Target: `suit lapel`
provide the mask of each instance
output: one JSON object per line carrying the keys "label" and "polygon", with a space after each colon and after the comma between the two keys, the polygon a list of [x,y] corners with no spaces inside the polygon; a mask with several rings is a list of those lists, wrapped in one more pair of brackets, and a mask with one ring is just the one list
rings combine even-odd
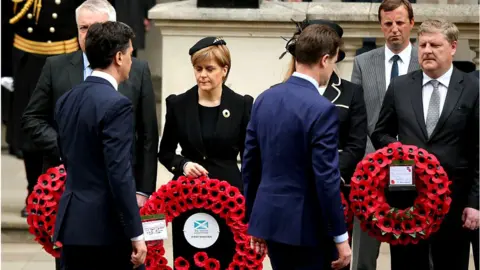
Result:
{"label": "suit lapel", "polygon": [[433,138],[439,131],[445,123],[448,118],[454,109],[463,91],[464,86],[462,82],[463,82],[463,76],[461,72],[454,68],[452,74],[449,85],[445,102],[443,107],[442,112],[433,132],[429,138]]}
{"label": "suit lapel", "polygon": [[379,50],[377,54],[373,57],[373,66],[376,67],[376,80],[377,85],[376,89],[377,91],[378,103],[381,106],[387,88],[386,88],[385,67],[385,61],[384,48],[383,50]]}
{"label": "suit lapel", "polygon": [[422,88],[423,90],[422,81],[423,76],[421,71],[411,74],[412,76],[409,88],[411,92],[411,95],[410,93],[412,105],[414,111],[416,120],[418,124],[423,135],[424,140],[426,141],[428,137],[428,133],[427,133],[424,115],[423,101]]}
{"label": "suit lapel", "polygon": [[214,136],[217,137],[222,137],[222,131],[226,131],[230,129],[232,121],[232,114],[239,112],[232,107],[235,105],[234,94],[233,90],[224,85],[223,85],[221,101],[218,113],[217,119]]}
{"label": "suit lapel", "polygon": [[331,77],[330,78],[328,85],[323,95],[323,96],[329,100],[333,103],[338,99],[341,94],[341,90],[339,88],[341,81],[338,77],[335,72],[333,72]]}
{"label": "suit lapel", "polygon": [[188,123],[186,126],[186,128],[189,140],[192,144],[202,156],[205,156],[205,148],[203,142],[199,116],[198,99],[198,88],[199,87],[195,86],[187,92],[188,96],[187,97],[185,106],[186,114],[186,119],[189,119]]}
{"label": "suit lapel", "polygon": [[82,51],[78,50],[73,56],[70,62],[71,65],[68,67],[68,71],[70,83],[70,88],[81,83],[84,79],[83,77],[84,75],[83,70],[84,72],[83,61],[83,55]]}

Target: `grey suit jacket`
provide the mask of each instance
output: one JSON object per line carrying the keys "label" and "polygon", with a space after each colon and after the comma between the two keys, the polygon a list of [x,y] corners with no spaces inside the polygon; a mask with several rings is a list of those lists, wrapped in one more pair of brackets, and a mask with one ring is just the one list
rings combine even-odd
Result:
{"label": "grey suit jacket", "polygon": [[[351,82],[362,86],[364,90],[364,96],[367,113],[368,129],[368,136],[366,152],[367,154],[373,152],[374,148],[371,142],[370,137],[374,130],[380,111],[386,91],[387,87],[385,79],[385,46],[381,47],[362,54],[355,57],[353,67]],[[411,57],[408,69],[408,73],[420,69],[418,61],[418,48],[412,45]]]}

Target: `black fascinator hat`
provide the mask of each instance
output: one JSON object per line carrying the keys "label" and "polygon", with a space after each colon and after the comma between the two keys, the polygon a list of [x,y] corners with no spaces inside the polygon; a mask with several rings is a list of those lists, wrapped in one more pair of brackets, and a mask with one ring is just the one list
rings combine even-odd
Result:
{"label": "black fascinator hat", "polygon": [[[283,57],[287,52],[291,54],[291,55],[295,57],[295,42],[298,36],[307,26],[315,24],[324,25],[325,25],[331,28],[337,33],[340,38],[342,38],[343,34],[343,29],[337,24],[331,21],[327,20],[307,20],[307,19],[301,22],[294,22],[296,25],[296,30],[293,36],[290,40],[287,40],[287,43],[285,47],[286,51],[282,53],[279,59],[283,58]],[[337,63],[341,61],[345,58],[345,53],[344,51],[340,49],[338,54]]]}

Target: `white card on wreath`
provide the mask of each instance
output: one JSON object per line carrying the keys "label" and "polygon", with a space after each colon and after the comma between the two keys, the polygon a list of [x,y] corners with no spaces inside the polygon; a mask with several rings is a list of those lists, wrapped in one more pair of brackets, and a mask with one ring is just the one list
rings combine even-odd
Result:
{"label": "white card on wreath", "polygon": [[397,185],[413,185],[413,166],[409,165],[405,166],[401,165],[403,166],[390,166],[390,185],[394,186]]}
{"label": "white card on wreath", "polygon": [[145,240],[145,241],[166,240],[168,237],[167,233],[167,229],[165,219],[157,219],[159,220],[144,221],[142,222]]}

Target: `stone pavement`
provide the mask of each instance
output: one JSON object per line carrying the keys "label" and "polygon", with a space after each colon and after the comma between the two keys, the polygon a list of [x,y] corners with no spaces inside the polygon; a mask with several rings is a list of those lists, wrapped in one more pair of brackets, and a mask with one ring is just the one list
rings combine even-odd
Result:
{"label": "stone pavement", "polygon": [[[2,241],[1,254],[2,260],[1,269],[14,270],[54,270],[54,265],[53,258],[41,249],[40,245],[34,242],[32,237],[28,234],[26,220],[18,215],[24,204],[24,200],[26,192],[26,181],[23,163],[22,161],[9,155],[2,151],[1,162],[1,201]],[[387,245],[383,244],[378,262],[378,270],[390,270],[390,265],[389,250]],[[158,187],[170,179],[171,174],[159,164],[158,177]],[[167,258],[172,267],[172,245],[171,239],[166,241],[165,246],[167,253]],[[264,262],[264,270],[271,270],[268,258]],[[470,269],[474,269],[472,262]]]}

